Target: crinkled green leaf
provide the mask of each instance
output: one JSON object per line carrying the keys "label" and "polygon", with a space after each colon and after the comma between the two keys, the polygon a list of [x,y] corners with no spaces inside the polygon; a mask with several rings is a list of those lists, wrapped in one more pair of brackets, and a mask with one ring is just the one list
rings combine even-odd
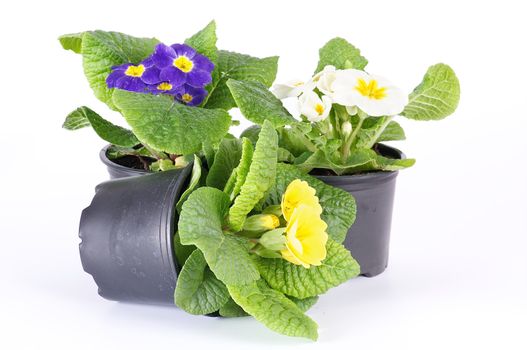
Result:
{"label": "crinkled green leaf", "polygon": [[326,43],[319,51],[319,60],[316,72],[322,71],[326,65],[332,65],[339,69],[346,69],[351,68],[363,70],[368,63],[367,59],[360,55],[360,50],[355,47],[344,39],[337,37]]}
{"label": "crinkled green leaf", "polygon": [[213,110],[187,106],[176,102],[168,96],[141,94],[120,90],[116,90],[113,97],[114,103],[118,107],[139,140],[158,150],[176,154],[192,154],[201,150],[203,142],[217,142],[226,134],[230,126],[231,116],[224,110]]}
{"label": "crinkled green leaf", "polygon": [[370,117],[365,119],[354,143],[354,148],[371,148],[375,143],[382,133],[386,128],[389,123],[391,118],[387,117]]}
{"label": "crinkled green leaf", "polygon": [[176,206],[178,212],[181,213],[182,206],[185,201],[188,197],[199,185],[202,174],[202,166],[201,159],[196,155],[194,155],[192,174],[188,185],[185,191],[181,195]]}
{"label": "crinkled green leaf", "polygon": [[409,96],[409,102],[401,114],[409,119],[420,120],[439,120],[444,118],[453,113],[456,109],[458,105],[460,96],[460,86],[459,81],[451,67],[445,64],[437,64],[429,67],[422,81]]}
{"label": "crinkled green leaf", "polygon": [[185,40],[185,44],[186,44],[192,47],[198,52],[203,55],[207,56],[211,61],[215,62],[218,56],[216,44],[217,40],[216,31],[216,25],[215,21],[211,21],[201,30],[189,38]]}
{"label": "crinkled green leaf", "polygon": [[377,142],[390,141],[394,141],[405,140],[406,138],[405,133],[401,126],[397,122],[393,121],[391,121],[386,128],[382,133],[377,140]]}
{"label": "crinkled green leaf", "polygon": [[207,186],[217,188],[221,190],[224,190],[226,184],[233,171],[239,164],[242,153],[242,143],[240,139],[223,138],[215,155],[213,164],[209,171],[206,181]]}
{"label": "crinkled green leaf", "polygon": [[271,86],[276,77],[278,57],[257,58],[233,52],[220,50],[218,53],[217,67],[214,72],[218,72],[219,77],[205,104],[205,108],[219,108],[227,110],[237,106],[233,98],[226,84],[229,79],[249,81],[257,81],[268,87]]}
{"label": "crinkled green leaf", "polygon": [[111,73],[112,67],[120,64],[129,63],[137,64],[151,54],[159,41],[154,38],[139,38],[116,32],[107,32],[98,30],[83,33],[81,51],[83,58],[83,62],[84,72],[95,95],[98,99],[105,103],[112,109],[117,110],[112,100],[112,96],[115,89],[109,89],[106,84],[106,78]]}
{"label": "crinkled green leaf", "polygon": [[390,171],[398,170],[410,167],[415,164],[415,159],[392,159],[381,156],[371,149],[354,149],[347,160],[344,164],[338,162],[330,158],[323,150],[319,150],[302,159],[302,163],[297,157],[295,164],[298,168],[307,173],[314,169],[330,169],[338,175],[356,174],[356,173],[379,170]]}
{"label": "crinkled green leaf", "polygon": [[262,127],[255,149],[246,179],[241,187],[240,192],[229,211],[229,223],[232,230],[236,232],[241,231],[247,215],[264,196],[274,182],[276,172],[277,154],[277,143],[278,141],[276,132],[269,121],[265,121]]}
{"label": "crinkled green leaf", "polygon": [[63,128],[70,130],[74,130],[89,126],[91,126],[100,137],[111,144],[126,147],[131,147],[140,143],[132,131],[116,125],[106,120],[88,107],[83,106],[78,108],[67,116],[63,124]]}
{"label": "crinkled green leaf", "polygon": [[302,299],[319,295],[340,284],[345,282],[350,279],[359,275],[360,271],[360,266],[345,247],[329,238],[326,246],[327,252],[327,257],[322,262],[321,266],[312,266],[308,268],[298,265],[293,264],[283,259],[270,259],[258,257],[256,259],[260,274],[273,289],[294,297]]}
{"label": "crinkled green leaf", "polygon": [[197,249],[192,252],[186,261],[178,277],[175,292],[175,302],[178,307],[189,313],[197,315],[202,315],[217,311],[223,305],[229,300],[230,296],[226,286],[219,280],[214,275],[207,265],[207,263],[201,251]]}
{"label": "crinkled green leaf", "polygon": [[241,317],[248,316],[248,314],[231,298],[229,298],[229,299],[225,304],[220,307],[219,312],[220,316],[225,317]]}
{"label": "crinkled green leaf", "polygon": [[281,293],[268,287],[262,280],[244,285],[228,286],[229,293],[236,303],[241,306],[244,310],[271,330],[288,336],[301,337],[316,340],[318,336],[316,323],[299,309],[294,302],[290,300]]}
{"label": "crinkled green leaf", "polygon": [[292,153],[287,150],[287,149],[280,147],[279,147],[277,151],[277,156],[278,162],[294,163],[295,158]]}
{"label": "crinkled green leaf", "polygon": [[275,128],[278,127],[295,123],[296,121],[284,107],[281,101],[272,94],[265,85],[258,82],[246,81],[242,81],[230,79],[227,83],[233,97],[242,114],[249,120],[257,124],[262,125],[266,120],[270,121]]}
{"label": "crinkled green leaf", "polygon": [[305,133],[297,127],[302,125],[304,123],[299,123],[294,126],[296,127],[288,128],[281,128],[278,130],[279,138],[279,146],[283,148],[288,150],[293,156],[298,157],[303,153],[316,150],[315,146],[311,142],[310,140],[306,138]]}
{"label": "crinkled green leaf", "polygon": [[301,299],[289,296],[288,297],[289,299],[294,302],[301,311],[304,312],[308,311],[311,307],[315,305],[319,298],[316,296]]}
{"label": "crinkled green leaf", "polygon": [[81,52],[82,40],[83,32],[79,33],[67,34],[61,36],[58,38],[60,43],[65,50],[70,50],[78,54],[82,53]]}
{"label": "crinkled green leaf", "polygon": [[232,200],[239,194],[242,186],[245,182],[250,168],[253,156],[254,151],[253,146],[250,140],[244,137],[242,140],[242,153],[240,161],[236,169],[232,172],[229,186],[226,185],[224,192],[228,194]]}
{"label": "crinkled green leaf", "polygon": [[219,189],[204,187],[194,191],[184,203],[178,224],[178,230],[180,237],[181,243],[186,245],[193,244],[201,250],[210,268],[219,280],[230,285],[249,283],[259,278],[259,274],[254,263],[248,253],[248,240],[222,231],[230,203],[229,197]]}
{"label": "crinkled green leaf", "polygon": [[348,192],[326,184],[319,180],[311,176],[304,173],[295,166],[286,164],[278,164],[276,172],[276,179],[275,183],[270,189],[264,202],[264,206],[275,205],[281,203],[282,196],[289,184],[296,179],[300,179],[305,181],[316,190],[316,194],[323,209],[321,217],[328,225],[327,231],[329,236],[339,243],[343,242],[349,229],[355,220],[356,210],[356,204],[354,199]]}

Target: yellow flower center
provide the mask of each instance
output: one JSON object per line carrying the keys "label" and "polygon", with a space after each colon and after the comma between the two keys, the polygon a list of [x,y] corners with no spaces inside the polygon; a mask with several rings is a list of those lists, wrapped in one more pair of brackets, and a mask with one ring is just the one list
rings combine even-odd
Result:
{"label": "yellow flower center", "polygon": [[172,84],[165,82],[163,82],[157,86],[157,89],[163,91],[168,91],[172,89]]}
{"label": "yellow flower center", "polygon": [[173,65],[182,71],[186,73],[190,72],[193,68],[193,62],[185,56],[180,56],[173,60]]}
{"label": "yellow flower center", "polygon": [[133,77],[141,77],[143,74],[145,70],[145,69],[144,65],[140,64],[141,65],[135,66],[132,65],[128,67],[125,72],[125,75]]}
{"label": "yellow flower center", "polygon": [[187,93],[183,94],[181,98],[185,103],[189,103],[193,100],[193,96]]}
{"label": "yellow flower center", "polygon": [[293,84],[294,87],[298,87],[304,85],[304,83],[302,82],[298,82]]}
{"label": "yellow flower center", "polygon": [[365,80],[360,78],[357,82],[357,86],[354,88],[362,95],[371,99],[380,100],[387,96],[386,91],[386,87],[379,87],[376,80],[371,80],[367,84]]}
{"label": "yellow flower center", "polygon": [[322,104],[318,103],[315,106],[315,111],[320,115],[322,115],[324,111],[324,106]]}

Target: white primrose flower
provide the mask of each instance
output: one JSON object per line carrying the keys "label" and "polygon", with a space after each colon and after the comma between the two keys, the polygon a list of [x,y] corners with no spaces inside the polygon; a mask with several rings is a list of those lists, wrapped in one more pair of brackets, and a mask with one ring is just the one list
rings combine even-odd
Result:
{"label": "white primrose flower", "polygon": [[333,84],[335,80],[336,76],[336,68],[330,65],[326,65],[323,70],[315,75],[312,80],[320,92],[327,96],[332,97],[334,93]]}
{"label": "white primrose flower", "polygon": [[324,95],[321,99],[315,92],[311,91],[305,91],[299,98],[299,109],[301,114],[307,117],[308,120],[312,122],[318,122],[323,120],[327,118],[331,109],[332,105],[332,101],[330,97]]}
{"label": "white primrose flower", "polygon": [[279,99],[284,99],[290,97],[298,97],[302,93],[307,90],[311,90],[314,88],[308,89],[308,84],[300,80],[295,79],[287,82],[283,84],[277,84],[273,85],[272,93]]}
{"label": "white primrose flower", "polygon": [[337,70],[335,79],[331,85],[334,92],[332,98],[334,102],[342,105],[351,107],[356,106],[370,116],[392,116],[401,113],[408,102],[408,95],[401,90],[382,77],[371,75],[363,71],[353,69]]}

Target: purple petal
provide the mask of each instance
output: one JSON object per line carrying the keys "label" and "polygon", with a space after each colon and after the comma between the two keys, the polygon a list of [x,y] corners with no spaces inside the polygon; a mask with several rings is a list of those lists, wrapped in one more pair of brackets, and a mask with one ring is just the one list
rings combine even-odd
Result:
{"label": "purple petal", "polygon": [[212,81],[212,78],[210,72],[205,71],[196,69],[193,69],[192,71],[187,74],[187,79],[186,83],[194,87],[199,88],[200,88],[208,84]]}
{"label": "purple petal", "polygon": [[128,67],[132,65],[131,63],[124,63],[124,64],[113,66],[111,67],[112,71],[125,71]]}
{"label": "purple petal", "polygon": [[136,92],[140,92],[144,93],[147,89],[147,86],[140,78],[136,77],[132,77],[124,75],[124,76],[117,80],[115,86],[117,88],[124,90]]}
{"label": "purple petal", "polygon": [[152,60],[157,67],[161,69],[172,65],[173,61],[176,56],[174,49],[164,44],[161,43],[156,45],[154,52],[151,57]]}
{"label": "purple petal", "polygon": [[[191,106],[195,106],[201,104],[207,94],[206,90],[202,88],[196,88],[185,84],[185,85],[177,89],[176,95],[176,99],[177,99],[183,103],[188,105]],[[189,102],[184,101],[182,97],[183,97],[184,94],[188,94],[192,96],[192,100]]]}
{"label": "purple petal", "polygon": [[196,69],[205,71],[209,72],[209,73],[213,71],[214,67],[214,65],[210,59],[205,56],[200,54],[196,54],[193,58],[192,60],[195,66],[193,67]]}
{"label": "purple petal", "polygon": [[171,83],[173,85],[177,87],[182,85],[185,83],[186,79],[185,73],[173,66],[169,66],[167,67],[162,69],[159,75],[160,80],[163,81],[167,81]]}
{"label": "purple petal", "polygon": [[196,50],[189,46],[185,44],[174,44],[170,47],[173,48],[177,56],[185,56],[189,58],[189,59],[193,58],[196,54]]}
{"label": "purple petal", "polygon": [[151,66],[145,70],[141,77],[142,81],[147,84],[156,84],[161,82],[162,81],[159,76],[160,74],[160,69],[155,66]]}
{"label": "purple petal", "polygon": [[[154,84],[152,85],[148,85],[148,89],[151,93],[156,94],[164,94],[173,95],[177,93],[177,91],[182,87],[174,87],[173,85],[172,89],[168,90],[161,90],[157,87],[161,84]],[[162,83],[164,82],[159,82]]]}
{"label": "purple petal", "polygon": [[116,86],[117,81],[124,76],[124,71],[122,70],[115,70],[111,73],[110,73],[106,79],[106,83],[109,89],[110,88],[115,88]]}
{"label": "purple petal", "polygon": [[149,68],[155,65],[155,64],[153,60],[152,55],[143,60],[140,64],[144,65],[147,68]]}

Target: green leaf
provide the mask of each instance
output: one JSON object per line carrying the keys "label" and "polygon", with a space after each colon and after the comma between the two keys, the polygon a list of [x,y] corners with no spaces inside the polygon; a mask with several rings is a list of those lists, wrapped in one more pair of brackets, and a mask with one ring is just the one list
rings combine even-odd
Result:
{"label": "green leaf", "polygon": [[219,310],[219,314],[223,317],[241,317],[248,316],[248,314],[231,298],[229,298],[229,299],[225,304],[221,306]]}
{"label": "green leaf", "polygon": [[401,126],[397,122],[393,121],[391,121],[386,128],[382,133],[377,140],[377,142],[390,141],[394,141],[405,140],[406,138],[405,133]]}
{"label": "green leaf", "polygon": [[202,166],[201,159],[196,155],[194,155],[194,159],[192,173],[189,184],[186,189],[181,195],[179,200],[176,205],[178,213],[181,213],[182,206],[185,201],[188,197],[199,185],[200,180],[202,173]]}
{"label": "green leaf", "polygon": [[286,125],[295,123],[296,121],[284,107],[281,101],[272,94],[265,85],[258,82],[240,81],[230,79],[227,84],[237,105],[244,116],[249,120],[257,124],[262,125],[266,119],[270,121],[275,128]]}
{"label": "green leaf", "polygon": [[330,289],[356,276],[360,273],[360,266],[345,247],[329,238],[326,246],[327,252],[327,256],[320,266],[313,266],[306,268],[300,265],[293,264],[283,259],[270,259],[257,257],[256,259],[259,271],[261,275],[273,289],[293,297],[302,299],[319,295],[324,293]]}
{"label": "green leaf", "polygon": [[304,312],[308,311],[311,307],[315,305],[319,298],[316,296],[300,299],[293,297],[289,296],[288,298],[296,304],[299,309],[303,312]]}
{"label": "green leaf", "polygon": [[264,206],[280,204],[284,193],[287,187],[293,180],[298,179],[305,181],[316,190],[316,194],[323,209],[321,217],[328,225],[327,231],[329,236],[338,242],[343,242],[349,229],[355,220],[356,210],[356,204],[354,199],[349,193],[345,191],[326,184],[319,180],[311,176],[304,173],[295,166],[286,164],[278,164],[276,172],[276,182],[271,188],[264,202]]}
{"label": "green leaf", "polygon": [[319,60],[316,72],[322,71],[326,65],[332,65],[339,69],[345,69],[352,68],[362,70],[364,69],[368,62],[364,57],[360,55],[360,50],[355,47],[344,39],[337,37],[326,43],[319,51]]}
{"label": "green leaf", "polygon": [[217,68],[214,72],[218,72],[219,79],[210,94],[205,105],[206,108],[219,108],[227,110],[237,106],[226,84],[229,79],[259,82],[268,87],[270,87],[275,79],[277,70],[277,65],[278,57],[257,58],[233,52],[220,50],[218,53]]}
{"label": "green leaf", "polygon": [[242,140],[242,152],[240,161],[237,167],[233,172],[231,176],[233,177],[232,188],[225,188],[225,193],[229,194],[231,201],[239,194],[243,184],[245,183],[247,176],[249,172],[254,153],[253,146],[250,140],[244,137]]}
{"label": "green leaf", "polygon": [[353,146],[356,148],[371,148],[375,143],[387,126],[390,121],[391,117],[370,117],[365,119],[361,128],[358,133],[356,141]]}
{"label": "green leaf", "polygon": [[190,254],[197,248],[193,245],[183,245],[180,240],[179,233],[176,231],[174,235],[173,244],[174,242],[174,250],[176,257],[177,262],[179,267],[183,267]]}
{"label": "green leaf", "polygon": [[269,121],[265,121],[261,130],[255,149],[246,179],[240,189],[240,193],[236,198],[229,212],[229,223],[232,230],[236,232],[241,231],[247,215],[264,196],[273,183],[275,178],[277,157],[277,143],[278,141],[276,132]]}
{"label": "green leaf", "polygon": [[230,285],[249,283],[258,279],[259,275],[254,263],[251,259],[248,252],[248,240],[222,231],[230,202],[229,197],[219,189],[204,187],[194,191],[183,205],[179,220],[178,227],[181,243],[186,245],[193,244],[201,250],[210,268],[219,280]]}
{"label": "green leaf", "polygon": [[110,122],[104,119],[99,115],[88,107],[83,106],[78,108],[67,116],[63,124],[63,128],[70,130],[74,130],[89,126],[91,126],[100,137],[111,144],[126,147],[131,147],[140,143],[134,134],[129,130],[113,124]]}
{"label": "green leaf", "polygon": [[139,38],[116,32],[93,31],[83,33],[81,52],[83,57],[83,62],[84,72],[88,80],[89,84],[97,98],[108,105],[112,109],[117,110],[112,100],[114,89],[109,89],[106,84],[106,78],[111,73],[112,67],[118,65],[130,62],[130,63],[137,64],[151,54],[159,41],[154,38]]}
{"label": "green leaf", "polygon": [[294,163],[295,158],[292,153],[287,150],[287,149],[279,147],[278,150],[277,154],[278,162]]}
{"label": "green leaf", "polygon": [[313,144],[308,140],[303,132],[296,126],[300,126],[303,124],[301,123],[295,125],[295,127],[289,128],[281,128],[278,130],[279,136],[279,146],[287,150],[292,153],[295,157],[299,157],[303,153],[316,150]]}
{"label": "green leaf", "polygon": [[456,109],[458,105],[460,96],[460,86],[459,81],[451,67],[445,64],[437,64],[429,67],[422,81],[409,96],[409,102],[401,114],[409,119],[420,120],[439,120],[444,118],[453,113]]}
{"label": "green leaf", "polygon": [[178,277],[175,292],[175,302],[178,307],[191,314],[202,315],[217,311],[223,305],[230,299],[229,293],[225,285],[215,277],[211,270],[207,267],[207,263],[201,251],[195,249],[186,261]]}
{"label": "green leaf", "polygon": [[251,141],[254,146],[258,140],[258,136],[261,129],[261,125],[252,125],[246,129],[240,134],[240,138],[246,137],[247,138]]}
{"label": "green leaf", "polygon": [[288,336],[303,337],[314,340],[318,338],[317,328],[317,324],[300,310],[293,301],[290,300],[281,293],[268,287],[263,280],[246,285],[228,286],[229,293],[236,303],[241,306],[244,310],[271,330]]}
{"label": "green leaf", "polygon": [[215,155],[213,164],[209,171],[206,181],[207,186],[216,188],[223,190],[229,178],[233,171],[239,164],[242,153],[242,144],[241,140],[237,139],[223,138]]}
{"label": "green leaf", "polygon": [[216,31],[216,25],[215,21],[210,21],[207,26],[186,40],[184,43],[192,47],[199,53],[208,57],[211,61],[215,62],[218,57],[216,44],[217,40]]}
{"label": "green leaf", "polygon": [[415,163],[415,159],[392,159],[381,156],[371,149],[354,149],[347,160],[345,164],[339,163],[330,158],[323,150],[319,150],[313,153],[300,163],[299,158],[295,164],[298,168],[307,173],[314,169],[330,169],[338,175],[345,175],[363,172],[379,170],[391,171],[398,170],[413,166]]}
{"label": "green leaf", "polygon": [[230,125],[230,115],[222,110],[212,110],[196,107],[187,106],[176,102],[168,96],[141,94],[120,90],[116,90],[113,97],[114,103],[118,107],[140,141],[158,150],[176,154],[192,154],[201,150],[203,142],[218,142],[227,132]]}
{"label": "green leaf", "polygon": [[78,54],[81,54],[82,38],[84,33],[82,32],[80,33],[66,34],[59,37],[58,39],[60,43],[65,50],[70,50]]}

